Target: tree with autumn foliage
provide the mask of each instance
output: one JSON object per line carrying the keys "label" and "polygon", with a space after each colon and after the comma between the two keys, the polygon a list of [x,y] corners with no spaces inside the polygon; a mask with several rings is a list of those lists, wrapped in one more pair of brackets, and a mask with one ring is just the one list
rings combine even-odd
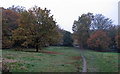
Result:
{"label": "tree with autumn foliage", "polygon": [[[116,36],[116,40],[117,48],[120,49],[120,26],[118,26],[118,32]],[[120,50],[119,49],[119,51],[120,51]]]}
{"label": "tree with autumn foliage", "polygon": [[90,37],[87,41],[88,46],[92,49],[100,51],[102,50],[109,49],[110,39],[111,38],[107,37],[106,33],[100,30],[99,30],[92,35]]}
{"label": "tree with autumn foliage", "polygon": [[32,8],[27,12],[28,11],[26,11],[21,14],[20,22],[19,27],[18,29],[13,31],[12,40],[13,38],[14,46],[22,46],[29,47],[27,46],[31,45],[36,48],[36,52],[38,52],[39,48],[41,51],[42,47],[43,47],[47,45],[51,45],[57,42],[58,41],[60,36],[58,32],[58,25],[57,27],[56,23],[53,18],[53,14],[51,17],[50,14],[50,10],[45,9],[47,8],[43,9],[40,9],[42,8],[36,6]]}
{"label": "tree with autumn foliage", "polygon": [[116,38],[117,48],[120,49],[120,42],[119,44],[120,40],[120,35],[117,35]]}
{"label": "tree with autumn foliage", "polygon": [[11,11],[13,10],[7,9],[2,8],[2,48],[10,48],[12,45],[11,38],[12,34],[12,30],[14,30],[18,28],[19,21],[20,17],[20,16],[21,15],[16,12]]}

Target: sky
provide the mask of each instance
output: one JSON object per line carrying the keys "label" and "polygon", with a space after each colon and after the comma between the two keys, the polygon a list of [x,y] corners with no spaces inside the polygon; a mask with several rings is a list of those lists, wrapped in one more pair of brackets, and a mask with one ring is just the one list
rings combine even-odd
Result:
{"label": "sky", "polygon": [[93,13],[94,15],[97,14],[103,14],[104,16],[113,20],[113,24],[117,25],[118,23],[118,4],[119,0],[1,0],[0,3],[0,7],[2,7],[7,8],[13,6],[11,5],[19,6],[17,5],[26,7],[26,9],[28,9],[36,5],[37,6],[38,6],[44,9],[45,7],[50,10],[51,10],[51,14],[54,15],[54,18],[59,26],[61,28],[68,31],[72,32],[72,27],[74,20],[78,20],[78,17],[82,15],[83,14],[87,14],[89,12]]}

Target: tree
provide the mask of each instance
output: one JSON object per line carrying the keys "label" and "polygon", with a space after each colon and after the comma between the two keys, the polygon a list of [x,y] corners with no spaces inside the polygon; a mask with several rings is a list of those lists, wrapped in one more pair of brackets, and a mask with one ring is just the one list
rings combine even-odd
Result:
{"label": "tree", "polygon": [[[120,49],[120,26],[118,26],[118,32],[116,36],[116,40],[117,48]],[[120,53],[120,50],[119,51]]]}
{"label": "tree", "polygon": [[60,35],[60,38],[57,44],[54,45],[62,46],[64,41],[63,39],[64,33],[65,35],[65,30],[64,30],[60,28],[58,28],[58,31]]}
{"label": "tree", "polygon": [[87,42],[89,47],[92,49],[100,51],[102,50],[109,49],[109,47],[108,47],[110,43],[110,39],[111,38],[107,37],[106,33],[100,30],[95,33],[96,34],[91,35]]}
{"label": "tree", "polygon": [[13,4],[12,7],[7,8],[11,10],[14,12],[16,12],[20,14],[25,11],[26,11],[25,7],[21,6],[16,6],[16,8]]}
{"label": "tree", "polygon": [[20,15],[16,12],[10,11],[12,10],[2,8],[2,48],[8,48],[12,47],[11,36],[11,34],[12,36],[11,31],[16,29],[17,28],[18,28],[19,21]]}
{"label": "tree", "polygon": [[92,22],[91,26],[91,30],[93,30],[92,34],[93,33],[97,31],[97,30],[101,30],[105,32],[106,32],[106,34],[111,40],[111,44],[108,46],[113,49],[113,47],[114,49],[116,45],[115,38],[115,37],[117,33],[117,29],[115,25],[113,25],[113,21],[109,18],[107,18],[103,15],[101,14],[97,14],[94,16],[94,20]]}
{"label": "tree", "polygon": [[101,14],[96,14],[94,17],[93,21],[91,25],[91,29],[98,30],[102,30],[109,29],[110,28],[112,24],[112,20],[108,18],[107,18]]}
{"label": "tree", "polygon": [[87,40],[89,37],[89,33],[91,22],[93,18],[93,14],[91,13],[87,13],[89,14],[82,14],[81,17],[79,17],[78,21],[74,21],[73,28],[72,26],[74,38],[75,40],[76,38],[78,42],[81,48],[85,47],[83,48],[87,47]]}
{"label": "tree", "polygon": [[[18,27],[20,16],[21,15],[16,12],[13,12],[13,11],[9,9],[5,9],[3,8],[2,12],[2,16],[3,22],[2,26],[6,26],[7,25],[9,29],[5,29],[7,30],[11,30],[9,31],[14,30],[17,28],[18,28]],[[6,23],[6,25],[3,24]]]}
{"label": "tree", "polygon": [[72,46],[73,45],[73,41],[71,33],[67,31],[65,31],[65,33],[63,37],[63,46]]}
{"label": "tree", "polygon": [[30,45],[34,46],[36,48],[36,52],[38,52],[39,48],[41,51],[42,47],[43,47],[47,45],[51,45],[57,42],[59,38],[59,34],[57,30],[58,30],[58,25],[57,27],[56,23],[53,18],[53,14],[51,17],[50,14],[50,10],[45,9],[47,8],[43,9],[40,9],[42,8],[36,6],[34,7],[33,8],[29,10],[29,12],[26,11],[21,14],[20,24],[18,29],[14,31],[13,32],[13,40],[15,44],[21,44],[19,45],[28,47]]}
{"label": "tree", "polygon": [[120,42],[119,44],[120,40],[120,35],[117,35],[116,38],[117,48],[120,49]]}
{"label": "tree", "polygon": [[116,39],[115,38],[117,34],[117,26],[114,25],[109,28],[110,29],[105,30],[105,31],[107,35],[111,40],[111,43],[109,47],[113,49],[116,49]]}
{"label": "tree", "polygon": [[116,33],[117,35],[117,30],[115,25],[113,25],[113,23],[111,19],[110,18],[106,18],[104,15],[100,14],[96,14],[94,17],[94,19],[92,21],[91,28],[90,26],[91,31],[91,35],[95,33],[100,30],[106,32],[106,34],[111,40],[111,44],[110,42],[109,47],[113,49],[114,47],[115,49],[116,44],[115,39]]}

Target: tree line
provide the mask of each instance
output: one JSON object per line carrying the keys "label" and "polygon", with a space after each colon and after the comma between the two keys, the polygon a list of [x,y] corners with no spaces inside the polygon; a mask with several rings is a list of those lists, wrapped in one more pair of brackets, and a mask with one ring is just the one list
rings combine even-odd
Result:
{"label": "tree line", "polygon": [[72,28],[73,32],[74,40],[75,38],[76,44],[78,44],[82,50],[84,48],[89,48],[94,50],[101,51],[112,49],[119,49],[120,45],[119,44],[120,36],[119,38],[120,34],[120,31],[119,33],[120,27],[119,25],[114,25],[112,20],[110,18],[106,18],[104,15],[100,14],[93,15],[93,13],[86,13],[88,14],[83,14],[77,19],[79,20],[75,20]]}
{"label": "tree line", "polygon": [[54,19],[52,14],[51,16],[50,10],[49,10],[46,8],[43,9],[39,7],[35,6],[27,10],[22,6],[16,6],[16,8],[13,4],[13,6],[6,9],[4,8],[2,8],[2,48],[15,48],[16,50],[20,50],[23,48],[36,48],[36,51],[40,50],[44,47],[53,45],[62,46],[73,46],[77,45],[80,46],[81,49],[89,48],[94,50],[101,51],[111,49],[120,49],[120,43],[119,45],[120,39],[120,26],[116,25],[115,26],[110,18],[106,18],[104,15],[100,14],[93,15],[93,13],[82,14],[78,19],[73,22],[73,28],[72,26],[73,33],[70,32],[62,29],[58,26],[56,21]]}
{"label": "tree line", "polygon": [[71,46],[69,39],[73,40],[72,39],[71,37],[70,39],[71,33],[62,29],[55,23],[57,23],[54,19],[52,14],[51,16],[50,10],[49,10],[46,8],[43,9],[39,7],[35,6],[31,8],[28,10],[25,9],[25,7],[19,6],[13,6],[6,9],[4,8],[2,8],[2,15],[3,13],[2,20],[2,38],[2,48],[15,48],[17,50],[22,50],[22,48],[36,48],[36,51],[37,53],[39,49],[40,50],[44,47],[52,45],[58,45]]}

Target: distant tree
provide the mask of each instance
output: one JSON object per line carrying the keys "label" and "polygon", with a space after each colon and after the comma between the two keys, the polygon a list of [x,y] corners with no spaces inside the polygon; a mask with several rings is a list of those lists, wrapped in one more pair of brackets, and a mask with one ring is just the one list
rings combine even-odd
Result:
{"label": "distant tree", "polygon": [[87,13],[89,14],[82,14],[81,17],[78,18],[78,21],[74,21],[73,27],[72,27],[74,38],[75,39],[77,39],[77,41],[79,44],[81,48],[83,48],[87,47],[87,41],[89,37],[89,34],[91,22],[93,18],[93,14],[91,13]]}
{"label": "distant tree", "polygon": [[117,35],[116,38],[117,48],[120,49],[120,42],[119,44],[120,40],[120,35]]}
{"label": "distant tree", "polygon": [[67,31],[65,31],[65,33],[63,37],[63,46],[72,46],[73,45],[73,41],[71,33]]}
{"label": "distant tree", "polygon": [[58,31],[60,35],[60,38],[57,44],[54,45],[62,46],[64,41],[63,38],[64,35],[66,31],[60,28],[58,28]]}
{"label": "distant tree", "polygon": [[112,49],[115,49],[116,47],[116,39],[115,38],[117,34],[117,26],[116,25],[112,25],[109,29],[105,30],[105,31],[107,35],[111,40],[111,44],[108,46]]}
{"label": "distant tree", "polygon": [[111,40],[110,39],[106,34],[106,33],[100,30],[95,33],[96,34],[91,35],[87,42],[89,47],[92,49],[100,51],[104,50],[109,49],[109,45]]}
{"label": "distant tree", "polygon": [[91,30],[90,33],[91,35],[95,33],[99,30],[106,32],[106,34],[111,40],[111,44],[110,42],[109,47],[113,49],[114,47],[115,49],[116,44],[115,39],[115,35],[116,37],[117,31],[116,26],[114,26],[112,20],[110,18],[106,18],[104,15],[100,14],[96,14],[94,17],[94,19],[92,21],[90,29]]}
{"label": "distant tree", "polygon": [[[120,49],[120,26],[118,26],[118,31],[116,37],[117,48]],[[120,50],[119,51],[120,53]]]}
{"label": "distant tree", "polygon": [[45,9],[47,8],[43,9],[40,9],[42,8],[36,6],[34,7],[33,8],[29,10],[29,12],[26,11],[21,14],[20,24],[18,29],[14,31],[13,32],[13,37],[12,35],[14,43],[15,44],[19,44],[18,47],[19,45],[28,47],[28,45],[32,45],[36,48],[36,52],[38,52],[39,48],[41,50],[44,46],[53,44],[57,42],[59,38],[58,27],[56,24],[56,23],[53,18],[53,14],[51,17],[50,14],[50,10]]}
{"label": "distant tree", "polygon": [[94,20],[93,20],[91,25],[91,29],[96,30],[102,30],[109,29],[110,28],[112,24],[112,20],[108,18],[107,18],[101,14],[97,14],[94,16]]}

